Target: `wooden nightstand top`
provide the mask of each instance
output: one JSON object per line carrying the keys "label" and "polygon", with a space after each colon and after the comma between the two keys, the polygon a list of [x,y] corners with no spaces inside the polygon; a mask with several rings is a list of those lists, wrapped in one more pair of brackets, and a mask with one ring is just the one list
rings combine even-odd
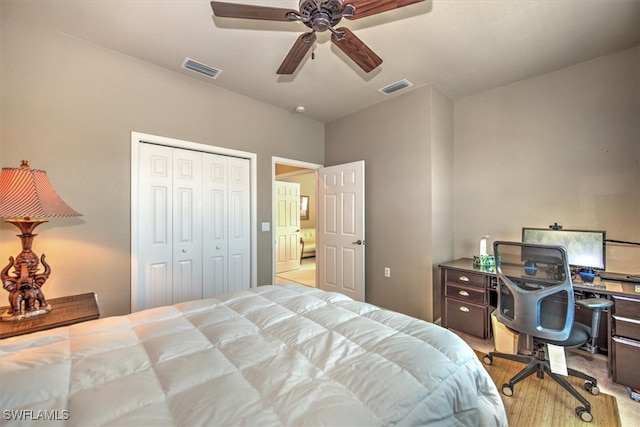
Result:
{"label": "wooden nightstand top", "polygon": [[[49,313],[16,321],[0,321],[0,339],[58,327],[70,325],[85,321],[99,318],[99,311],[95,292],[51,299],[46,302],[52,306],[52,310]],[[3,310],[9,307],[2,307]]]}

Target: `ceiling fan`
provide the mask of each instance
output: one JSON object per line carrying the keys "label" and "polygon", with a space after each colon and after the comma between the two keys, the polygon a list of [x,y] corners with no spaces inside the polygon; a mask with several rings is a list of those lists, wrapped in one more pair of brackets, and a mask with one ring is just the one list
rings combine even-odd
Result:
{"label": "ceiling fan", "polygon": [[316,32],[323,32],[328,30],[332,33],[331,41],[368,74],[382,63],[382,59],[358,38],[347,27],[333,28],[340,22],[343,17],[350,20],[358,19],[420,2],[425,0],[299,0],[299,11],[290,9],[212,1],[211,6],[215,16],[222,17],[276,21],[284,21],[301,22],[312,30],[300,35],[278,69],[276,74],[293,74],[316,39]]}

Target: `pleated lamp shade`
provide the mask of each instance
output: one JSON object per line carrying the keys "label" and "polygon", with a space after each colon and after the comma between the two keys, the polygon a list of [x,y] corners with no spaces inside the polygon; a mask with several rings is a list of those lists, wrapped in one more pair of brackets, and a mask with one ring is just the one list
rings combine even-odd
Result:
{"label": "pleated lamp shade", "polygon": [[45,171],[41,170],[30,169],[27,161],[22,161],[20,168],[3,168],[0,177],[0,218],[22,219],[26,220],[51,217],[66,217],[81,216],[82,214],[74,210],[61,199],[51,185]]}

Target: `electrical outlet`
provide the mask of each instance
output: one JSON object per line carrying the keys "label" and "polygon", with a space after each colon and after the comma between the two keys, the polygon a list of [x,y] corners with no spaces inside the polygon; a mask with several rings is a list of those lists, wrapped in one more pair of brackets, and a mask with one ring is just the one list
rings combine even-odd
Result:
{"label": "electrical outlet", "polygon": [[384,273],[385,277],[390,277],[391,273],[390,272],[390,268],[386,267],[384,269]]}

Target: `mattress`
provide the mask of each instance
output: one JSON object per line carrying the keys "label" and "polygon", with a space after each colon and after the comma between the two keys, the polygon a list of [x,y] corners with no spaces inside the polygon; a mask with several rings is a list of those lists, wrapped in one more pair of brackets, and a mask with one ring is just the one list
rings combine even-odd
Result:
{"label": "mattress", "polygon": [[505,411],[497,389],[471,348],[457,336],[442,327],[339,295],[296,284],[267,285],[210,299],[192,301],[0,340],[0,404],[3,425],[46,425],[171,426],[431,426],[507,426]]}

